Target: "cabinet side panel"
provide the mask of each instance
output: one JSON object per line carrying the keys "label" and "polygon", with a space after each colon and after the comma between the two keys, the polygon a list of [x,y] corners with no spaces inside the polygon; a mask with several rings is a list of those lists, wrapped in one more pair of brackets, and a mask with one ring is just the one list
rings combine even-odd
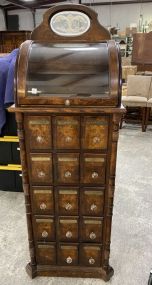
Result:
{"label": "cabinet side panel", "polygon": [[16,117],[18,132],[19,141],[20,149],[21,160],[22,170],[22,179],[24,194],[25,198],[26,216],[27,220],[28,236],[29,246],[31,262],[30,263],[32,267],[36,266],[35,250],[34,245],[33,235],[32,224],[32,215],[31,204],[30,193],[29,180],[27,168],[26,154],[25,141],[24,127],[23,126],[24,115],[20,113],[16,113]]}

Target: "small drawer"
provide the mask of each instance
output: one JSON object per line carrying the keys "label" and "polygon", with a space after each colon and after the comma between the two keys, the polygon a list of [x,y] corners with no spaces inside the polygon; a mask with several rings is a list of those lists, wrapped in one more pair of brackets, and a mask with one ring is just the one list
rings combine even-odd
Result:
{"label": "small drawer", "polygon": [[94,154],[85,154],[83,157],[82,170],[81,168],[82,174],[81,181],[82,183],[97,184],[104,184],[105,182],[105,178],[106,160],[106,155]]}
{"label": "small drawer", "polygon": [[56,263],[56,248],[54,244],[38,244],[36,248],[36,256],[37,264],[42,265],[55,265]]}
{"label": "small drawer", "polygon": [[47,242],[56,240],[55,239],[55,228],[54,219],[52,218],[35,218],[35,222],[34,220],[35,226],[35,239],[38,241],[45,241]]}
{"label": "small drawer", "polygon": [[36,186],[38,187],[32,187],[33,206],[33,210],[34,214],[38,214],[53,215],[54,211],[54,202],[53,191],[52,187],[42,187]]}
{"label": "small drawer", "polygon": [[54,119],[54,126],[55,130],[54,135],[55,133],[54,140],[54,144],[57,149],[79,149],[80,147],[79,136],[80,138],[80,125],[79,118],[74,116],[59,116]]}
{"label": "small drawer", "polygon": [[63,215],[61,216],[68,215],[78,215],[78,189],[76,188],[61,188],[59,189],[58,190],[58,200],[57,198],[58,204],[58,209],[59,215]]}
{"label": "small drawer", "polygon": [[101,218],[83,218],[81,222],[81,240],[85,242],[97,242],[101,243],[102,241],[102,226],[103,222]]}
{"label": "small drawer", "polygon": [[81,197],[81,201],[80,203],[81,207],[81,211],[82,215],[87,216],[101,216],[103,215],[104,203],[104,192],[102,188],[84,188],[86,189],[81,189],[80,193]]}
{"label": "small drawer", "polygon": [[65,183],[63,184],[74,183],[78,183],[79,181],[79,154],[70,154],[66,153],[68,154],[58,154],[56,160],[56,170],[57,182],[60,184]]}
{"label": "small drawer", "polygon": [[84,117],[83,122],[83,126],[82,147],[85,149],[105,149],[107,148],[108,138],[108,130],[109,118],[105,116],[101,116],[93,117],[95,116],[91,116],[89,117]]}
{"label": "small drawer", "polygon": [[39,153],[37,154],[30,154],[30,158],[31,176],[31,182],[37,185],[38,184],[44,184],[44,185],[52,183],[52,155],[50,154],[45,154]]}
{"label": "small drawer", "polygon": [[34,150],[39,149],[37,150],[49,149],[52,147],[51,138],[51,120],[49,116],[28,116],[27,119],[25,128],[26,132],[26,135],[29,140],[27,140],[29,144],[30,150]]}
{"label": "small drawer", "polygon": [[78,219],[66,218],[59,218],[58,225],[59,240],[61,241],[76,242],[78,239]]}
{"label": "small drawer", "polygon": [[86,245],[81,245],[80,248],[80,263],[82,266],[99,267],[101,266],[101,246],[99,245],[92,245],[84,244]]}
{"label": "small drawer", "polygon": [[78,246],[76,245],[72,245],[68,244],[70,245],[59,245],[58,250],[58,264],[60,265],[64,265],[69,266],[78,265]]}

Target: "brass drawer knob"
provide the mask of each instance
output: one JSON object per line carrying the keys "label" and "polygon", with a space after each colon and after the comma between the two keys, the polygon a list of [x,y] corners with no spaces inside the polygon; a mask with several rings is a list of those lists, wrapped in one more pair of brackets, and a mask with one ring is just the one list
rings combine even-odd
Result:
{"label": "brass drawer knob", "polygon": [[72,205],[69,203],[68,202],[65,206],[66,211],[67,210],[71,210],[72,209]]}
{"label": "brass drawer knob", "polygon": [[96,137],[93,138],[93,143],[95,143],[95,144],[100,142],[100,138],[96,136]]}
{"label": "brass drawer knob", "polygon": [[48,236],[48,232],[47,231],[43,231],[42,233],[42,237],[45,238],[49,237]]}
{"label": "brass drawer knob", "polygon": [[66,142],[69,143],[73,140],[72,139],[70,136],[67,136],[65,139]]}
{"label": "brass drawer knob", "polygon": [[97,172],[93,172],[92,175],[93,180],[94,179],[98,178],[98,176],[99,176]]}
{"label": "brass drawer knob", "polygon": [[45,210],[47,207],[45,203],[44,202],[40,204],[40,208],[41,210]]}
{"label": "brass drawer knob", "polygon": [[67,264],[71,264],[72,262],[72,258],[70,256],[66,258],[66,262]]}
{"label": "brass drawer knob", "polygon": [[39,171],[41,172],[38,172],[38,177],[41,178],[45,177],[45,173],[43,171]]}
{"label": "brass drawer knob", "polygon": [[66,179],[67,178],[70,178],[71,176],[71,172],[70,171],[66,171],[64,175]]}
{"label": "brass drawer knob", "polygon": [[93,265],[95,262],[95,261],[91,256],[89,259],[89,264]]}
{"label": "brass drawer knob", "polygon": [[72,232],[71,231],[67,231],[66,233],[66,237],[69,238],[73,237],[72,236]]}
{"label": "brass drawer knob", "polygon": [[91,212],[92,211],[95,211],[97,208],[98,207],[94,204],[93,203],[90,207]]}
{"label": "brass drawer knob", "polygon": [[44,140],[42,136],[38,136],[37,135],[36,140],[38,143],[43,143]]}
{"label": "brass drawer knob", "polygon": [[66,99],[65,101],[65,105],[68,106],[70,105],[70,100]]}
{"label": "brass drawer knob", "polygon": [[97,239],[96,238],[96,234],[93,232],[91,232],[89,236],[91,240]]}

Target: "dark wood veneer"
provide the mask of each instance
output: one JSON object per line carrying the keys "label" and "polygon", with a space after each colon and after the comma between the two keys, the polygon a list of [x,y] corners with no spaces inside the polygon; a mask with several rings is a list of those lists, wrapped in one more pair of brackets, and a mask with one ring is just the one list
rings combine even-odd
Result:
{"label": "dark wood veneer", "polygon": [[[121,67],[119,51],[117,45],[110,39],[109,32],[98,23],[96,13],[82,5],[67,4],[53,7],[46,12],[43,23],[32,32],[32,41],[26,41],[21,47],[18,59],[16,81],[16,102],[14,107],[10,108],[10,112],[16,112],[16,117],[20,142],[22,167],[23,171],[23,185],[25,196],[30,254],[30,262],[25,269],[32,279],[36,276],[54,276],[89,277],[102,278],[107,282],[114,273],[109,263],[112,215],[115,181],[115,176],[117,145],[119,129],[119,123],[124,110],[121,106],[121,94],[120,90],[121,78]],[[93,96],[87,97],[87,94],[79,94],[69,98],[67,93],[62,96],[51,93],[46,96],[39,95],[35,96],[27,94],[27,84],[32,88],[32,80],[41,81],[41,85],[47,85],[51,67],[51,55],[49,54],[49,63],[45,62],[44,74],[35,79],[34,74],[41,69],[40,62],[37,66],[34,60],[31,64],[31,53],[33,46],[38,44],[40,47],[36,54],[38,63],[41,51],[41,46],[49,45],[49,53],[52,49],[50,44],[75,44],[79,45],[86,44],[88,50],[90,48],[89,44],[95,44],[97,49],[104,42],[102,49],[107,56],[104,60],[104,67],[98,63],[97,71],[104,71],[98,74],[106,85],[101,87],[105,92],[104,96]],[[51,17],[57,12],[70,10],[79,11],[88,15],[91,20],[91,25],[89,30],[81,36],[74,37],[59,36],[52,31],[49,24]],[[69,74],[73,74],[74,67],[71,54],[69,63],[67,60],[67,66],[63,66],[62,72],[70,70]],[[61,70],[57,60],[54,68],[60,76]],[[88,57],[89,73],[91,69],[90,60]],[[96,72],[96,65],[94,60],[94,72]],[[75,71],[80,72],[78,64]],[[78,52],[75,57],[80,61]],[[66,59],[60,61],[66,65]],[[84,68],[87,75],[87,64]],[[71,104],[65,104],[68,99]],[[95,53],[90,55],[94,59]],[[79,66],[83,66],[83,60]],[[54,46],[52,56],[54,56]],[[106,78],[104,82],[102,76]],[[80,93],[82,85],[80,83]]]}

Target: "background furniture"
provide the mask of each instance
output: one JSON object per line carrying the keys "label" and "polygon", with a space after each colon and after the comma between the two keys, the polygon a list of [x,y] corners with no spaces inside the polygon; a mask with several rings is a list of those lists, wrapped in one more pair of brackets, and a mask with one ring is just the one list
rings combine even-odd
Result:
{"label": "background furniture", "polygon": [[122,68],[122,79],[126,82],[127,82],[128,76],[131,75],[135,75],[137,71],[137,66],[129,65],[123,65]]}
{"label": "background furniture", "polygon": [[148,122],[149,124],[151,114],[152,106],[152,75],[151,77],[151,82],[150,86],[149,95],[147,103],[147,107],[146,118],[145,126],[147,129]]}
{"label": "background furniture", "polygon": [[0,137],[0,190],[6,191],[10,191],[19,192],[23,191],[22,184],[22,173],[20,159],[20,155],[19,140],[17,136],[17,128],[15,119],[15,115],[10,113],[6,112],[6,123],[4,127],[3,128],[2,133]]}
{"label": "background furniture", "polygon": [[140,71],[152,71],[152,51],[151,53],[152,47],[152,32],[148,32],[150,33],[137,33],[133,35],[133,42],[132,59],[132,63],[133,65],[137,65],[137,70]]}
{"label": "background furniture", "polygon": [[[146,129],[145,123],[146,119],[147,103],[149,96],[151,81],[151,76],[134,75],[130,75],[129,77],[128,75],[127,88],[127,94],[126,96],[122,96],[122,102],[125,107],[140,107],[142,114],[142,131],[145,131]],[[122,128],[122,123],[121,126]]]}
{"label": "background furniture", "polygon": [[[17,127],[15,119],[15,115],[7,112],[7,109],[6,111],[6,122],[2,129],[0,136],[0,190],[7,191],[23,191],[22,186],[22,173],[21,168],[20,157],[19,140],[17,136]],[[3,57],[9,54],[0,54],[0,57]],[[3,87],[1,86],[0,86],[1,89]],[[1,95],[4,97],[4,94]],[[5,94],[5,90],[3,90],[4,92]],[[5,76],[0,75],[3,77]],[[10,88],[10,83],[9,86]]]}
{"label": "background furniture", "polygon": [[30,39],[31,35],[31,31],[0,31],[0,53],[9,53],[14,49],[18,48],[21,44],[23,42],[26,40]]}
{"label": "background furniture", "polygon": [[18,60],[16,106],[10,110],[16,112],[21,152],[21,159],[23,171],[23,186],[25,194],[31,262],[26,267],[28,273],[32,278],[38,275],[57,276],[89,277],[102,278],[107,281],[113,274],[113,270],[109,264],[111,230],[115,177],[117,145],[120,119],[124,110],[121,106],[121,100],[120,55],[116,43],[110,40],[109,32],[98,23],[96,13],[86,6],[70,4],[54,6],[45,13],[43,23],[32,32],[32,41],[23,43]]}

